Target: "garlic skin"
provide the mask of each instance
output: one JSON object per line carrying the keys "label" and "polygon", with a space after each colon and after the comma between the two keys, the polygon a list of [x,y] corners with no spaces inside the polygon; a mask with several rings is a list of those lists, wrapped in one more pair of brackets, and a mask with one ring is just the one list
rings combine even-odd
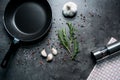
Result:
{"label": "garlic skin", "polygon": [[64,4],[62,11],[63,15],[66,17],[74,17],[76,15],[77,11],[77,5],[73,2],[66,2],[68,3]]}
{"label": "garlic skin", "polygon": [[41,52],[41,54],[43,57],[47,57],[47,54],[44,48]]}
{"label": "garlic skin", "polygon": [[53,54],[51,53],[49,53],[47,57],[46,61],[52,61],[53,59]]}
{"label": "garlic skin", "polygon": [[56,57],[57,53],[57,50],[54,48],[51,49],[51,50],[54,56],[55,55]]}

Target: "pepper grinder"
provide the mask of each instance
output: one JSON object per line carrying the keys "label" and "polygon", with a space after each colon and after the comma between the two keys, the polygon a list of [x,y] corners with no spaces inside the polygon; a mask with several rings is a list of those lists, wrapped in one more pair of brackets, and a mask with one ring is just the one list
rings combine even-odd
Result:
{"label": "pepper grinder", "polygon": [[98,48],[98,49],[91,51],[91,53],[95,60],[98,61],[110,55],[115,53],[116,52],[120,50],[120,42],[117,42],[103,47]]}

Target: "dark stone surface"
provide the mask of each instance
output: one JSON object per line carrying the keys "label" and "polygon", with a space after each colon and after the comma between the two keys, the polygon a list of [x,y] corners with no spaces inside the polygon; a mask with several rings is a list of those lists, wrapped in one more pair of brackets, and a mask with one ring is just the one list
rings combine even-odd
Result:
{"label": "dark stone surface", "polygon": [[[86,80],[90,72],[95,64],[94,63],[90,56],[90,51],[98,47],[105,45],[111,37],[115,37],[116,39],[120,39],[120,0],[71,0],[71,1],[75,2],[78,6],[78,12],[76,17],[72,19],[70,19],[64,18],[61,11],[64,4],[70,0],[49,0],[48,1],[52,7],[53,15],[53,22],[52,27],[48,35],[41,41],[33,45],[34,44],[27,46],[21,46],[14,56],[12,58],[8,67],[5,69],[0,68],[0,80]],[[67,22],[72,22],[78,30],[77,34],[80,48],[80,52],[76,58],[77,61],[73,61],[69,59],[69,56],[66,56],[67,51],[63,49],[65,48],[60,48],[58,39],[56,33],[57,35],[57,30],[61,29],[62,28],[67,28],[66,23]],[[6,33],[3,26],[2,19],[4,8],[8,0],[0,0],[0,62],[1,62],[9,48],[11,41],[11,40]],[[49,54],[51,46],[52,47],[56,47],[58,51],[58,55],[54,57],[54,60],[50,63],[46,62],[46,60],[41,57],[40,52],[44,47],[47,51]]]}

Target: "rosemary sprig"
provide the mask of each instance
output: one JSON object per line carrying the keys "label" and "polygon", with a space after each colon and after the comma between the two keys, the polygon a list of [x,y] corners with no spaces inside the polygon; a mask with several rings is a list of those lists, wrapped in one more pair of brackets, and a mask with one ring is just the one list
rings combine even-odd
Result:
{"label": "rosemary sprig", "polygon": [[66,30],[64,29],[60,30],[58,32],[58,37],[63,46],[67,49],[69,53],[71,53],[70,48],[70,44],[69,44],[66,32]]}
{"label": "rosemary sprig", "polygon": [[71,23],[67,23],[69,30],[69,38],[66,33],[66,29],[62,29],[58,31],[58,37],[61,43],[67,50],[71,55],[73,61],[79,52],[79,45],[75,37],[75,31],[76,31],[74,27]]}

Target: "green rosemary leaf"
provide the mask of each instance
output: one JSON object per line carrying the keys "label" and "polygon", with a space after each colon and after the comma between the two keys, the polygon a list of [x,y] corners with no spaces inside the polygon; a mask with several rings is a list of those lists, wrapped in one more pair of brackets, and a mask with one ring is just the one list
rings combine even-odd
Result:
{"label": "green rosemary leaf", "polygon": [[66,30],[64,29],[60,30],[59,29],[58,36],[58,37],[62,45],[67,49],[70,54],[71,52],[69,46],[70,48],[69,44],[70,46],[69,41],[67,37]]}
{"label": "green rosemary leaf", "polygon": [[72,27],[72,23],[65,23],[68,25],[69,29],[70,39],[72,43],[74,39],[75,30],[73,25]]}
{"label": "green rosemary leaf", "polygon": [[72,56],[73,61],[79,52],[79,44],[75,38],[74,43],[74,52]]}

